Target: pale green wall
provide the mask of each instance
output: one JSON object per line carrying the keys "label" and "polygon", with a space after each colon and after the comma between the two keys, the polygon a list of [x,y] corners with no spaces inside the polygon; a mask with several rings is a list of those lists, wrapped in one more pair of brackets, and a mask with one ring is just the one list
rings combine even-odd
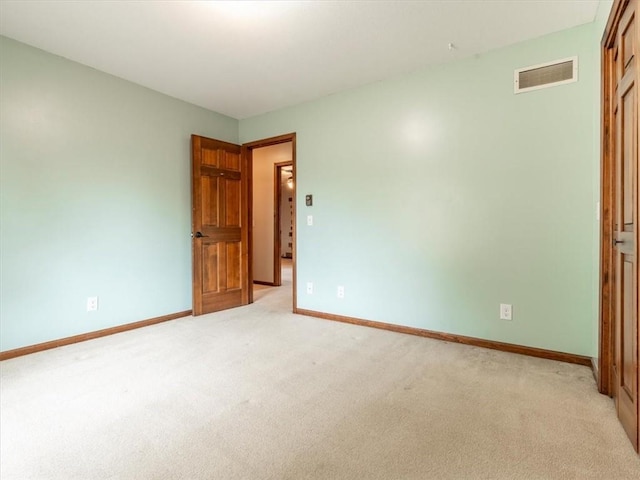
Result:
{"label": "pale green wall", "polygon": [[[1,234],[1,350],[5,350],[185,310],[191,308],[189,141],[191,132],[233,142],[238,140],[238,121],[233,119],[199,108],[0,36]],[[86,297],[99,295],[100,311],[86,313]]]}
{"label": "pale green wall", "polygon": [[[298,307],[308,309],[585,355],[595,355],[597,264],[594,260],[596,222],[597,180],[594,176],[597,103],[597,51],[594,47],[595,25],[589,24],[459,62],[424,70],[408,76],[363,87],[240,122],[240,140],[244,142],[297,131],[297,227]],[[575,55],[579,56],[580,82],[518,95],[513,94],[513,69]],[[499,303],[514,304],[513,322],[498,319]],[[314,207],[304,207],[304,194],[314,194]],[[336,285],[345,285],[346,298],[336,299]],[[306,295],[305,282],[314,281],[314,295]],[[314,214],[314,226],[306,227],[306,215]]]}
{"label": "pale green wall", "polygon": [[[298,133],[298,307],[587,355],[597,354],[597,224],[594,211],[598,196],[598,43],[604,26],[602,8],[596,22],[467,60],[429,69],[240,122],[179,101],[0,36],[1,350],[5,350],[188,309],[191,305],[190,266],[189,134],[196,133],[233,142],[253,140],[294,131]],[[576,54],[581,58],[579,83],[520,95],[512,94],[513,69]],[[498,303],[514,303],[514,322],[498,321]],[[100,311],[85,312],[86,296],[100,295]],[[334,293],[338,284],[346,286],[346,299],[338,300]],[[314,193],[314,207],[303,207],[305,193]],[[304,282],[314,281],[315,294],[306,296]],[[313,227],[303,226],[310,212],[316,219]]]}

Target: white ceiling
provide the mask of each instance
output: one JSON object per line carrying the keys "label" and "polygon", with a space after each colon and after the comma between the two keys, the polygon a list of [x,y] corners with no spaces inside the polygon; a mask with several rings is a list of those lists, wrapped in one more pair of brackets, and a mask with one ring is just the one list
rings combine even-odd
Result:
{"label": "white ceiling", "polygon": [[[339,91],[406,73],[428,65],[447,62],[593,21],[599,0],[522,0],[328,1],[253,1],[239,2],[217,1],[114,1],[0,0],[0,34],[34,46],[197,105],[240,119],[325,96]],[[454,43],[455,49],[449,50],[448,43]]]}

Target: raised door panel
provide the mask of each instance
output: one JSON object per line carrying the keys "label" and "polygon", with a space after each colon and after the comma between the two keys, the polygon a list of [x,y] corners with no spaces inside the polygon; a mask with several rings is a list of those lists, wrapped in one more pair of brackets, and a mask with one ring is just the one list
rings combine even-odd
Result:
{"label": "raised door panel", "polygon": [[220,247],[219,243],[202,244],[202,261],[203,265],[202,270],[202,291],[207,294],[212,293],[217,293],[220,291],[220,287],[218,267],[220,259],[219,251]]}
{"label": "raised door panel", "polygon": [[225,161],[224,168],[235,171],[240,171],[241,167],[241,157],[239,153],[225,152]]}
{"label": "raised door panel", "polygon": [[242,284],[241,265],[242,267],[241,246],[240,242],[226,242],[226,256],[227,260],[226,267],[226,286],[227,290],[231,290],[240,289]]}
{"label": "raised door panel", "polygon": [[202,200],[201,217],[201,222],[202,226],[215,227],[219,226],[219,207],[218,203],[219,193],[219,181],[217,177],[205,176],[201,176],[201,194]]}
{"label": "raised door panel", "polygon": [[628,69],[632,61],[635,61],[635,55],[638,47],[636,34],[635,30],[636,26],[635,16],[635,12],[632,11],[628,18],[623,19],[623,23],[624,23],[621,34],[621,45],[623,62],[621,66],[624,70]]}
{"label": "raised door panel", "polygon": [[242,205],[241,196],[241,184],[240,180],[226,179],[225,182],[225,226],[232,228],[241,228],[241,209]]}
{"label": "raised door panel", "polygon": [[212,166],[215,167],[219,167],[221,162],[220,161],[221,154],[222,152],[218,149],[206,148],[202,148],[202,165]]}
{"label": "raised door panel", "polygon": [[634,284],[633,277],[635,273],[634,262],[629,260],[623,255],[621,270],[621,280],[622,285],[620,303],[621,337],[621,361],[622,365],[620,385],[626,395],[633,399],[636,397],[637,391],[637,322],[634,314],[633,307],[636,300],[636,296],[633,287]]}
{"label": "raised door panel", "polygon": [[622,196],[621,200],[623,232],[633,232],[636,206],[635,197],[637,193],[635,186],[637,179],[637,159],[635,155],[635,150],[638,146],[634,141],[637,131],[637,127],[635,124],[635,117],[637,113],[637,103],[634,72],[629,70],[620,83],[622,115],[620,127],[621,129],[620,133],[621,143],[620,147],[621,163],[621,177]]}

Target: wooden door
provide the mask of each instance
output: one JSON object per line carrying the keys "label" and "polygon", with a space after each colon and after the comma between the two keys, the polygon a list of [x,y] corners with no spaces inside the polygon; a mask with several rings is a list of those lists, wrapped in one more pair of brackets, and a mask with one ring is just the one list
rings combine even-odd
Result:
{"label": "wooden door", "polygon": [[618,416],[635,449],[638,450],[639,441],[638,434],[639,404],[638,385],[639,381],[638,320],[638,248],[637,235],[638,213],[638,123],[637,52],[638,46],[636,10],[636,1],[628,2],[620,17],[612,50],[613,66],[613,107],[611,124],[613,136],[615,184],[614,229],[613,235],[615,280],[613,314],[613,354],[612,385]]}
{"label": "wooden door", "polygon": [[199,315],[242,305],[249,303],[248,236],[248,175],[246,161],[242,156],[240,146],[192,134],[192,215],[193,315]]}

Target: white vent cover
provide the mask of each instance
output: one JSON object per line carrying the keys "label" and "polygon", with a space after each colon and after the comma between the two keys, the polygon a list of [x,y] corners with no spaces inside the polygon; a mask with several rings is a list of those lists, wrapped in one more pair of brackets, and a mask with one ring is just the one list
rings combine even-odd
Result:
{"label": "white vent cover", "polygon": [[514,91],[516,94],[544,88],[576,82],[578,79],[578,56],[523,68],[514,71]]}

